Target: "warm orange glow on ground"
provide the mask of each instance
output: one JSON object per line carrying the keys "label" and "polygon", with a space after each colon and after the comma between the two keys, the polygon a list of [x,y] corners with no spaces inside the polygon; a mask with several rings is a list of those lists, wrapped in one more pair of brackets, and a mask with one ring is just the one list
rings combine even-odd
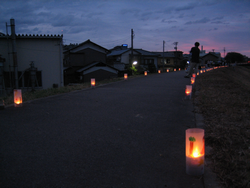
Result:
{"label": "warm orange glow on ground", "polygon": [[192,89],[192,85],[187,85],[185,91],[185,93],[188,97],[190,95],[191,96]]}
{"label": "warm orange glow on ground", "polygon": [[124,77],[125,80],[126,78],[127,80],[128,76],[125,72]]}
{"label": "warm orange glow on ground", "polygon": [[194,84],[195,82],[195,77],[191,77],[191,84]]}
{"label": "warm orange glow on ground", "polygon": [[91,86],[95,86],[95,79],[91,79]]}
{"label": "warm orange glow on ground", "polygon": [[20,90],[16,89],[18,90],[14,90],[14,103],[17,105],[22,104],[22,94],[21,90]]}
{"label": "warm orange glow on ground", "polygon": [[15,102],[16,104],[20,104],[21,103],[20,100],[16,100]]}

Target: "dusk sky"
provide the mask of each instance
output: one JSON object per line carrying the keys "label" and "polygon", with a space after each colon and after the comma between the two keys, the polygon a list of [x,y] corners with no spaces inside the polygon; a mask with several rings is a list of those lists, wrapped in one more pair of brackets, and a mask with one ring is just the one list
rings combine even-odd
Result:
{"label": "dusk sky", "polygon": [[[237,52],[250,57],[250,0],[87,0],[1,0],[0,7],[0,32],[6,34],[6,22],[10,25],[10,18],[15,18],[16,34],[63,34],[63,38],[64,44],[75,43],[80,43],[89,39],[105,48],[110,49],[118,45],[127,44],[131,47],[131,29],[134,29],[134,48],[140,48],[150,51],[163,51],[163,39],[165,42],[165,51],[170,51],[174,50],[173,42],[178,42],[178,50],[188,53],[196,41],[200,42],[206,52],[212,51],[219,52],[224,58],[224,46],[227,54],[227,52]],[[10,34],[10,27],[8,30]]]}

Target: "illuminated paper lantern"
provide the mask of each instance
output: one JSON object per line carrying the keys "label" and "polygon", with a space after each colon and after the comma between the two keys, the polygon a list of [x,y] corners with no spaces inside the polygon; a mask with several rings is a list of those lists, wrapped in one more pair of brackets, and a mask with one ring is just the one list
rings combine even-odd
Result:
{"label": "illuminated paper lantern", "polygon": [[95,84],[95,78],[91,78],[91,87],[95,87],[96,82]]}
{"label": "illuminated paper lantern", "polygon": [[194,84],[195,82],[195,77],[191,77],[191,84]]}
{"label": "illuminated paper lantern", "polygon": [[144,75],[147,76],[147,71],[144,71]]}
{"label": "illuminated paper lantern", "polygon": [[179,68],[179,72],[181,69],[182,68]]}
{"label": "illuminated paper lantern", "polygon": [[124,73],[124,80],[127,80],[128,76],[127,73]]}
{"label": "illuminated paper lantern", "polygon": [[14,89],[14,106],[17,107],[22,106],[22,91],[19,89]]}
{"label": "illuminated paper lantern", "polygon": [[173,70],[176,71],[176,69]]}
{"label": "illuminated paper lantern", "polygon": [[199,74],[199,72],[197,72],[197,77]]}
{"label": "illuminated paper lantern", "polygon": [[167,69],[167,72],[169,72],[169,69]]}
{"label": "illuminated paper lantern", "polygon": [[201,176],[203,173],[204,175],[204,165],[205,147],[204,130],[199,128],[191,128],[186,130],[186,173],[190,175],[199,176]]}
{"label": "illuminated paper lantern", "polygon": [[192,77],[194,77],[195,79],[196,75],[195,72],[194,74],[193,72]]}
{"label": "illuminated paper lantern", "polygon": [[185,92],[186,96],[190,97],[191,99],[192,89],[192,85],[186,85],[186,89]]}
{"label": "illuminated paper lantern", "polygon": [[158,73],[161,73],[161,70],[158,70]]}
{"label": "illuminated paper lantern", "polygon": [[201,75],[203,72],[201,69],[200,71]]}

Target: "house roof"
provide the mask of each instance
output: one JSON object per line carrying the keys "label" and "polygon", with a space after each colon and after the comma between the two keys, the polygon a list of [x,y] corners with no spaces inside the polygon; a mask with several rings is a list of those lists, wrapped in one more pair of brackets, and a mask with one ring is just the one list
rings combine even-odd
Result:
{"label": "house roof", "polygon": [[151,52],[141,49],[135,49],[135,51],[136,51],[142,55],[149,56],[158,56],[160,55],[152,52]]}
{"label": "house roof", "polygon": [[115,56],[120,55],[130,50],[129,47],[128,49],[118,50],[114,50],[110,53],[106,55],[108,56]]}
{"label": "house roof", "polygon": [[[34,38],[32,39],[37,38],[43,38],[58,39],[62,39],[63,37],[63,35],[54,35],[50,34],[52,35],[46,34],[48,35],[43,34],[45,35],[39,34],[41,35],[37,34],[36,35],[34,34],[16,34],[16,38],[18,39],[23,38]],[[8,35],[1,33],[0,34],[0,38],[9,38],[12,36],[8,34]]]}
{"label": "house roof", "polygon": [[[134,49],[132,50],[142,55],[147,56],[159,56],[159,55],[152,52],[147,51],[142,49]],[[128,49],[114,50],[109,54],[106,56],[114,56],[121,55],[126,52],[131,50],[131,48],[126,48]]]}
{"label": "house roof", "polygon": [[221,57],[220,56],[220,53],[210,52],[206,54],[200,57],[203,57],[201,58],[211,55],[217,58]]}
{"label": "house roof", "polygon": [[87,70],[91,68],[96,66],[100,66],[101,67],[102,66],[111,68],[117,71],[119,71],[119,70],[105,63],[101,62],[94,62],[82,68],[77,70],[76,72],[82,72]]}
{"label": "house roof", "polygon": [[89,38],[88,40],[87,40],[72,48],[71,48],[68,50],[66,51],[70,51],[75,49],[81,46],[83,46],[88,43],[90,43],[94,45],[99,47],[99,48],[103,49],[108,52],[109,50],[91,41],[90,40]]}

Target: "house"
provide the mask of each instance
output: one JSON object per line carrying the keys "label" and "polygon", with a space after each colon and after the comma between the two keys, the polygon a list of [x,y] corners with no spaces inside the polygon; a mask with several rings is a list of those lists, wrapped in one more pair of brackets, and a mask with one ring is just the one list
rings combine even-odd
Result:
{"label": "house", "polygon": [[74,67],[78,66],[83,67],[88,65],[92,63],[97,61],[106,63],[106,54],[110,51],[105,48],[93,42],[88,39],[84,42],[79,44],[70,49],[63,52],[64,56],[63,63],[65,68],[66,67]]}
{"label": "house", "polygon": [[121,45],[123,46],[118,46],[110,50],[112,52],[108,54],[107,55],[107,64],[108,64],[116,68],[122,72],[126,72],[131,64],[132,61],[137,62],[135,66],[138,71],[139,72],[143,72],[141,71],[147,70],[150,72],[155,72],[157,68],[157,57],[160,55],[141,49],[133,49],[133,58],[131,52],[132,52],[131,48],[128,48],[127,45]]}
{"label": "house", "polygon": [[164,69],[169,68],[180,68],[178,67],[184,68],[186,62],[183,62],[183,52],[181,51],[168,51],[164,52],[152,52],[158,55],[157,64],[159,68],[159,69],[163,69],[164,66]]}
{"label": "house", "polygon": [[106,64],[106,56],[109,51],[105,48],[93,42],[88,39],[84,42],[79,44],[80,45],[70,45],[74,47],[68,49],[69,45],[67,50],[64,51],[64,80],[65,80],[64,84],[66,85],[72,83],[76,83],[87,82],[90,80],[90,76],[95,78],[99,81],[105,79],[118,76],[118,70]]}
{"label": "house", "polygon": [[95,81],[100,81],[104,79],[114,78],[118,76],[118,74],[119,70],[105,63],[101,62],[94,62],[76,71],[78,76],[79,76],[81,82],[90,82],[91,78],[95,78]]}
{"label": "house", "polygon": [[219,52],[209,52],[209,53],[202,55],[200,55],[201,60],[201,64],[203,65],[207,65],[208,66],[216,64],[220,64],[222,60],[221,55]]}
{"label": "house", "polygon": [[[32,89],[45,89],[54,87],[63,86],[63,57],[62,45],[63,35],[23,35],[25,34],[11,35],[1,33],[0,36],[0,53],[5,60],[6,60],[3,64],[3,71],[1,74],[3,74],[4,82],[5,89],[12,93],[12,88],[18,88],[25,89],[29,90],[32,86]],[[13,41],[15,41],[15,46],[16,52],[17,53],[13,53]],[[15,36],[15,40],[12,39],[13,36]],[[31,76],[33,72],[33,77]],[[12,55],[16,54],[16,56]]]}

